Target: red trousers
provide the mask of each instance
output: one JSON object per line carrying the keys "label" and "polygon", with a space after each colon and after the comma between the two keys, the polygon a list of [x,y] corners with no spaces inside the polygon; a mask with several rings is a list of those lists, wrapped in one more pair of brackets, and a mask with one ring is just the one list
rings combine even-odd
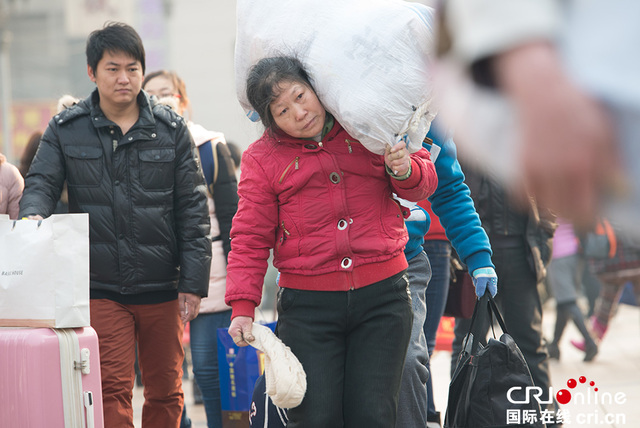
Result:
{"label": "red trousers", "polygon": [[134,428],[132,402],[135,373],[134,367],[136,342],[138,346],[138,356],[144,390],[145,399],[142,414],[142,428],[179,428],[184,398],[182,387],[182,367],[184,352],[182,343],[183,325],[180,319],[177,300],[159,304],[141,305],[123,305],[107,299],[92,299],[90,304],[91,326],[96,330],[99,340],[105,427]]}

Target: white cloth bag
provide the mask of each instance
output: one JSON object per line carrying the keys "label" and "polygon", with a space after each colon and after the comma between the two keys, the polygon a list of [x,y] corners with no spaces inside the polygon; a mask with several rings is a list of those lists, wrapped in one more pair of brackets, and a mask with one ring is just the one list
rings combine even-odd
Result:
{"label": "white cloth bag", "polygon": [[283,343],[273,332],[270,328],[253,322],[252,332],[255,340],[249,344],[264,353],[265,359],[264,374],[265,378],[266,392],[276,406],[283,408],[290,408],[297,407],[302,401],[306,392],[307,385],[306,374],[301,364],[290,348]]}
{"label": "white cloth bag", "polygon": [[237,30],[235,50],[235,67],[237,96],[248,117],[256,122],[259,118],[246,98],[246,80],[250,67],[264,57],[287,55],[295,56],[302,62],[323,105],[344,127],[354,137],[373,153],[383,154],[386,146],[405,139],[410,152],[418,151],[436,113],[432,100],[430,64],[433,36],[432,9],[420,4],[396,0],[237,0]]}
{"label": "white cloth bag", "polygon": [[41,221],[29,220],[11,220],[0,217],[0,326],[72,328],[89,326],[89,227],[88,214],[62,214],[51,216]]}

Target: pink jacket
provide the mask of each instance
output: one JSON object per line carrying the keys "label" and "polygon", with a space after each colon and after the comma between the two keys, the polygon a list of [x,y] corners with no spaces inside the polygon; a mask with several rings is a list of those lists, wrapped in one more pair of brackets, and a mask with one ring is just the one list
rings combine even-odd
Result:
{"label": "pink jacket", "polygon": [[18,169],[13,165],[6,161],[6,157],[0,153],[0,214],[8,214],[11,219],[17,219],[19,214],[19,204],[24,188],[24,180]]}
{"label": "pink jacket", "polygon": [[558,218],[558,226],[553,237],[553,243],[552,258],[554,259],[571,256],[577,254],[579,250],[579,240],[575,234],[573,225],[565,220]]}
{"label": "pink jacket", "polygon": [[261,300],[263,282],[270,248],[274,249],[274,266],[281,272],[280,287],[311,290],[336,291],[363,287],[394,275],[407,267],[403,251],[408,238],[401,206],[393,199],[393,192],[403,199],[418,201],[430,196],[437,188],[437,176],[428,151],[423,149],[411,156],[412,175],[405,181],[393,179],[386,173],[383,156],[374,154],[353,138],[336,122],[332,130],[319,142],[297,139],[281,134],[270,136],[268,131],[245,151],[242,160],[242,173],[238,191],[240,199],[231,232],[231,251],[228,258],[226,302],[233,307],[233,317],[240,315],[253,317],[255,308]]}

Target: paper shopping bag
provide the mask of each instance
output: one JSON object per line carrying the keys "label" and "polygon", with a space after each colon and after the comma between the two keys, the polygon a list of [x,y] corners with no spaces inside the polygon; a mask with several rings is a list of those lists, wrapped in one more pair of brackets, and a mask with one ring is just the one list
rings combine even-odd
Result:
{"label": "paper shopping bag", "polygon": [[41,221],[0,219],[0,326],[72,328],[89,326],[89,229],[88,214],[61,214],[52,216]]}

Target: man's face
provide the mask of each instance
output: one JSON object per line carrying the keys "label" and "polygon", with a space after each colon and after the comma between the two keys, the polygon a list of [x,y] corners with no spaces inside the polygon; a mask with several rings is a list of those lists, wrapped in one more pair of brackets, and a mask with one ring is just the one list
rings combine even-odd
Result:
{"label": "man's face", "polygon": [[140,92],[143,79],[142,67],[140,62],[127,54],[122,52],[113,52],[105,51],[95,70],[88,66],[88,73],[91,80],[96,83],[99,93],[101,102],[113,108],[125,108],[136,102],[137,96]]}

